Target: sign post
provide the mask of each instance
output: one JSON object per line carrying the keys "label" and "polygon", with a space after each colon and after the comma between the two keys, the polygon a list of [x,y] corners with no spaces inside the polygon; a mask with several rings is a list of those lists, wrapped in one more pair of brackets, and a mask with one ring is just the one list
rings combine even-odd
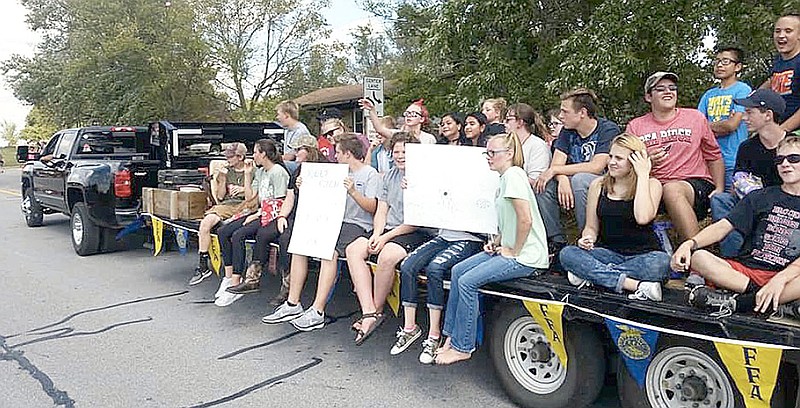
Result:
{"label": "sign post", "polygon": [[[375,107],[375,112],[379,117],[384,115],[384,78],[368,77],[363,77],[363,98],[370,100]],[[371,134],[375,132],[372,124],[369,120],[369,115],[365,112],[363,112],[364,133],[371,139]]]}

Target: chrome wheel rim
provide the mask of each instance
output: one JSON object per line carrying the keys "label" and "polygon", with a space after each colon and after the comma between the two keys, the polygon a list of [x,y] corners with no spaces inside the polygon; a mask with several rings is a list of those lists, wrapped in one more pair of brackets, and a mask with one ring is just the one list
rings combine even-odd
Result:
{"label": "chrome wheel rim", "polygon": [[647,396],[651,406],[655,408],[676,408],[681,407],[704,408],[734,408],[734,395],[729,381],[723,369],[709,356],[702,352],[691,348],[679,346],[662,350],[653,360],[647,371],[645,380]]}
{"label": "chrome wheel rim", "polygon": [[83,237],[83,224],[81,215],[77,212],[75,212],[72,217],[72,230],[73,240],[77,246],[81,245]]}
{"label": "chrome wheel rim", "polygon": [[[562,365],[558,357],[553,351],[543,329],[529,316],[522,316],[511,323],[504,337],[504,356],[511,373],[518,383],[531,392],[537,394],[549,394],[555,392],[561,387],[566,379],[566,367]],[[534,356],[536,348],[550,354],[541,359],[536,359]]]}

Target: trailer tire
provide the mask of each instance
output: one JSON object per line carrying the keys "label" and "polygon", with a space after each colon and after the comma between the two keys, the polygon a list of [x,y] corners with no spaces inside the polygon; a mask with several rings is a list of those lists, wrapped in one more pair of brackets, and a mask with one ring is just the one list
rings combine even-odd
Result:
{"label": "trailer tire", "polygon": [[42,208],[36,200],[34,196],[32,187],[27,187],[24,192],[21,203],[21,209],[28,227],[38,227],[42,225],[44,213]]}
{"label": "trailer tire", "polygon": [[[523,307],[511,306],[502,308],[493,322],[489,346],[491,358],[497,375],[505,391],[514,402],[522,407],[549,408],[582,408],[593,402],[601,391],[605,376],[605,353],[598,333],[591,325],[577,322],[564,322],[564,340],[568,357],[568,363],[566,369],[561,365],[558,358],[549,348],[549,344],[541,328]],[[534,361],[531,352],[533,346],[547,345],[546,350],[550,352],[550,359],[547,363]]]}
{"label": "trailer tire", "polygon": [[[698,401],[699,406],[711,406],[721,408],[730,408],[743,406],[743,402],[736,391],[732,381],[713,347],[707,343],[693,339],[674,336],[664,336],[659,341],[659,345],[645,374],[645,387],[641,389],[628,371],[622,356],[618,359],[617,381],[621,408],[667,408],[691,406],[689,402],[680,400],[682,396],[690,400],[704,394],[709,401],[708,405],[702,400]],[[670,384],[667,388],[656,388],[653,384]]]}
{"label": "trailer tire", "polygon": [[99,251],[100,239],[100,228],[90,219],[88,209],[83,202],[79,202],[74,205],[72,210],[70,226],[71,226],[71,237],[73,246],[76,253],[81,256],[93,255]]}

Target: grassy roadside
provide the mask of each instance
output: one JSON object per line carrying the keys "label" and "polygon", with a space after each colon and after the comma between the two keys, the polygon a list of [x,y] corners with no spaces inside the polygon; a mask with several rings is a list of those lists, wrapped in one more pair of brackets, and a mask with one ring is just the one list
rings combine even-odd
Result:
{"label": "grassy roadside", "polygon": [[16,147],[12,146],[0,148],[0,153],[5,163],[5,167],[9,168],[12,167],[19,167],[20,163],[17,162],[16,157]]}

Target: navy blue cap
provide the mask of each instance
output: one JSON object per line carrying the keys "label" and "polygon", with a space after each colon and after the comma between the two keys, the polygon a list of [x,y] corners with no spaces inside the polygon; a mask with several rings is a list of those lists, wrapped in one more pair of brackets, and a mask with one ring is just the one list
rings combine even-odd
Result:
{"label": "navy blue cap", "polygon": [[762,108],[771,110],[776,116],[781,116],[784,112],[786,108],[786,103],[782,96],[770,89],[757,89],[750,94],[747,98],[741,99],[734,99],[735,103],[745,107],[754,108]]}

